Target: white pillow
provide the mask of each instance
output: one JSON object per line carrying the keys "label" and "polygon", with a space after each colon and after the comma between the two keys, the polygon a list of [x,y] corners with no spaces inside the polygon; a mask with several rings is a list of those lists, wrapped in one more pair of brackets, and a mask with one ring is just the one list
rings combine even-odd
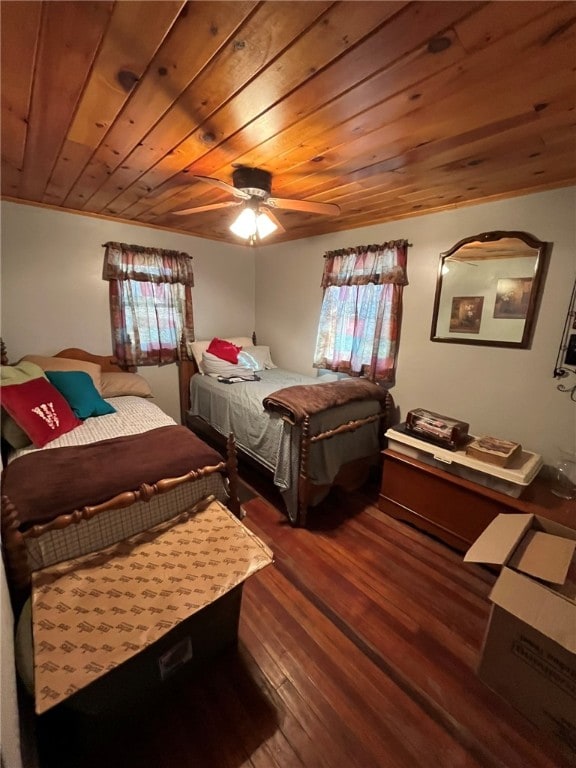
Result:
{"label": "white pillow", "polygon": [[259,371],[278,367],[271,361],[270,351],[268,346],[247,346],[239,353],[238,360],[243,365],[247,365],[252,371]]}
{"label": "white pillow", "polygon": [[[204,352],[206,351],[212,340],[211,338],[210,340],[195,341],[190,344],[188,352],[191,354],[195,361],[198,369],[200,373],[204,373],[202,357]],[[225,340],[242,347],[253,346],[252,338],[248,337],[226,337]]]}
{"label": "white pillow", "polygon": [[202,355],[202,360],[201,369],[203,373],[212,376],[222,376],[226,377],[239,376],[244,377],[252,375],[255,370],[241,363],[239,355],[239,364],[234,364],[224,360],[211,353],[205,352]]}

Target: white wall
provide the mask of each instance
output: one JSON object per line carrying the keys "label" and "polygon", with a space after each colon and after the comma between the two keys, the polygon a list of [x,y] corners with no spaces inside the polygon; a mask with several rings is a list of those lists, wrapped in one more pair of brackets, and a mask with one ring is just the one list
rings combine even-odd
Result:
{"label": "white wall", "polygon": [[[322,295],[320,284],[324,252],[334,249],[405,238],[412,244],[408,253],[408,285],[404,290],[404,307],[394,397],[403,420],[408,410],[420,406],[469,422],[472,434],[487,434],[515,440],[529,450],[542,454],[546,463],[554,463],[557,448],[576,450],[576,408],[569,395],[556,390],[557,382],[552,376],[576,273],[576,188],[572,187],[454,210],[258,249],[256,265],[256,326],[259,342],[270,345],[274,361],[279,365],[310,374]],[[520,230],[554,243],[531,349],[521,350],[433,342],[429,340],[439,255],[462,238],[493,230]]]}
{"label": "white wall", "polygon": [[[576,439],[575,407],[568,394],[560,393],[552,376],[576,269],[576,188],[567,188],[344,232],[255,249],[222,244],[164,231],[7,202],[2,203],[2,282],[1,331],[13,360],[27,353],[51,354],[66,346],[80,346],[105,355],[111,351],[107,282],[101,280],[104,241],[113,240],[185,251],[194,257],[195,285],[193,296],[197,339],[219,335],[250,335],[255,326],[260,343],[270,344],[276,364],[311,374],[311,366],[322,294],[320,284],[325,250],[406,237],[412,244],[408,256],[408,285],[404,291],[404,308],[396,384],[392,391],[403,418],[409,408],[424,407],[468,421],[474,434],[491,434],[520,441],[526,449],[541,453],[549,464],[554,461],[557,446],[574,450]],[[438,256],[464,237],[495,229],[522,230],[554,243],[531,350],[522,350],[437,343],[429,341]],[[156,393],[156,402],[176,419],[179,415],[176,366],[142,368]]]}
{"label": "white wall", "polygon": [[[229,245],[165,231],[32,206],[3,202],[1,210],[2,237],[1,264],[1,332],[11,360],[15,361],[25,354],[53,354],[66,347],[81,347],[97,354],[110,354],[112,350],[108,293],[108,283],[102,279],[104,250],[101,246],[109,240],[183,251],[193,257],[195,283],[193,299],[196,339],[210,338],[215,335],[250,335],[254,329],[254,251],[246,247]],[[179,421],[179,397],[176,365],[139,369],[152,385],[156,403],[174,418]]]}
{"label": "white wall", "polygon": [[[195,285],[193,296],[197,339],[220,335],[250,335],[255,326],[261,343],[271,345],[274,360],[280,365],[310,374],[322,292],[320,285],[325,250],[407,237],[412,244],[408,258],[409,285],[404,290],[404,313],[394,397],[404,417],[409,408],[424,407],[468,421],[474,434],[486,433],[515,440],[553,462],[557,446],[575,450],[576,436],[575,406],[567,394],[559,393],[552,375],[575,274],[576,260],[576,190],[571,188],[487,204],[253,250],[137,226],[6,202],[2,203],[1,300],[1,331],[13,361],[27,353],[52,354],[65,347],[78,346],[106,355],[111,349],[107,283],[101,279],[104,241],[112,240],[184,251],[194,257]],[[531,350],[521,350],[435,343],[429,341],[438,256],[464,237],[496,229],[523,230],[554,244]],[[158,404],[177,419],[179,414],[176,366],[141,369],[153,386]],[[9,764],[18,765],[17,722],[4,723],[2,751]],[[2,637],[11,632],[3,624],[11,618],[3,595]],[[13,672],[12,660],[3,658],[2,674]]]}

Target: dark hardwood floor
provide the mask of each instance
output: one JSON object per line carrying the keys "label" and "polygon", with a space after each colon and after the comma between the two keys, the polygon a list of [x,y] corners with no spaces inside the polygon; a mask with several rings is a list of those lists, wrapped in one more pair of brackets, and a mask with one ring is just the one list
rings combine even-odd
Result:
{"label": "dark hardwood floor", "polygon": [[462,556],[439,542],[384,515],[376,508],[377,484],[351,495],[335,492],[310,514],[309,529],[292,529],[283,514],[270,503],[279,503],[269,484],[250,474],[248,480],[270,499],[244,492],[247,526],[271,546],[276,562],[245,582],[238,646],[195,675],[172,680],[144,713],[116,721],[113,733],[99,732],[97,723],[90,723],[85,731],[65,722],[40,729],[41,758],[46,768],[273,768],[549,768],[569,765],[541,733],[477,679],[475,672],[489,611],[488,593],[495,577],[482,567],[462,564]]}

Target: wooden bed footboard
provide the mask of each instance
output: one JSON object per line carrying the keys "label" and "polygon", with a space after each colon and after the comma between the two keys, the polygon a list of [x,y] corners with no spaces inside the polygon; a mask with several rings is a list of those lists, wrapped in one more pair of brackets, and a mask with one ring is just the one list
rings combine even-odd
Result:
{"label": "wooden bed footboard", "polygon": [[[317,498],[331,488],[336,486],[351,490],[358,488],[367,480],[371,468],[378,465],[381,458],[380,451],[384,446],[384,435],[394,407],[392,397],[388,394],[386,400],[381,402],[379,412],[369,416],[349,421],[334,428],[318,433],[312,433],[310,425],[310,417],[306,418],[302,424],[302,434],[299,455],[298,498],[296,519],[289,519],[293,526],[305,526],[309,509]],[[309,476],[309,464],[311,447],[314,443],[352,432],[374,422],[379,422],[379,449],[377,453],[342,464],[333,482],[329,485],[319,485],[312,482]],[[187,415],[187,425],[197,434],[216,447],[222,449],[224,437],[202,418]],[[273,473],[239,448],[238,452],[247,463],[256,467],[273,482]]]}
{"label": "wooden bed footboard", "polygon": [[195,481],[218,472],[224,473],[228,480],[229,509],[236,517],[241,518],[241,511],[238,493],[238,465],[234,438],[231,434],[227,441],[227,459],[216,465],[201,468],[180,477],[163,479],[153,484],[142,484],[137,490],[124,492],[98,505],[84,507],[68,514],[59,515],[47,523],[34,525],[23,531],[16,507],[7,496],[2,495],[1,528],[7,578],[15,600],[19,604],[30,589],[31,575],[26,543],[27,540],[37,538],[51,531],[60,530],[72,525],[89,520],[102,513],[126,508],[138,502],[149,502],[154,496],[166,493],[183,484]]}
{"label": "wooden bed footboard", "polygon": [[[381,401],[379,413],[349,421],[334,428],[315,434],[311,434],[309,416],[305,418],[302,424],[302,431],[299,460],[299,478],[297,516],[293,524],[297,526],[306,526],[307,513],[315,494],[324,487],[314,485],[309,478],[309,462],[311,446],[315,443],[341,435],[353,432],[365,426],[375,422],[379,422],[379,443],[381,448],[384,428],[391,404],[391,395],[385,401]],[[342,465],[331,486],[337,486],[352,490],[361,486],[367,479],[371,467],[378,463],[380,454],[374,455],[355,460]]]}

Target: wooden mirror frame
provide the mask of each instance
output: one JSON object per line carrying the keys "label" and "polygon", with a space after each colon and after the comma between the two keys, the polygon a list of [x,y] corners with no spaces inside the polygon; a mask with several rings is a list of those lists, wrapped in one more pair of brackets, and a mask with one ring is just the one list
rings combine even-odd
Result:
{"label": "wooden mirror frame", "polygon": [[[430,337],[431,341],[447,343],[505,347],[511,348],[526,349],[530,347],[543,285],[544,275],[551,244],[540,240],[525,232],[517,231],[492,231],[462,239],[447,251],[440,255]],[[524,325],[521,338],[517,341],[504,338],[495,333],[487,338],[470,338],[469,333],[479,333],[471,330],[466,337],[457,337],[442,335],[438,329],[441,308],[444,318],[448,310],[451,318],[454,307],[454,301],[458,298],[470,300],[475,299],[479,302],[481,314],[477,321],[479,329],[482,313],[485,317],[486,308],[482,308],[486,296],[468,296],[464,297],[450,296],[443,291],[447,260],[458,261],[454,257],[457,252],[464,247],[477,244],[476,253],[480,253],[480,246],[486,243],[488,255],[490,245],[504,239],[515,239],[534,251],[534,267],[528,303],[524,317],[513,317],[509,319],[524,319]],[[491,301],[496,301],[498,280],[507,279],[502,276],[493,277],[487,293]],[[483,261],[504,256],[480,256]],[[504,322],[509,322],[508,318],[500,317]],[[467,333],[464,329],[456,332]],[[508,279],[527,279],[524,277]],[[494,302],[494,313],[497,306]]]}

